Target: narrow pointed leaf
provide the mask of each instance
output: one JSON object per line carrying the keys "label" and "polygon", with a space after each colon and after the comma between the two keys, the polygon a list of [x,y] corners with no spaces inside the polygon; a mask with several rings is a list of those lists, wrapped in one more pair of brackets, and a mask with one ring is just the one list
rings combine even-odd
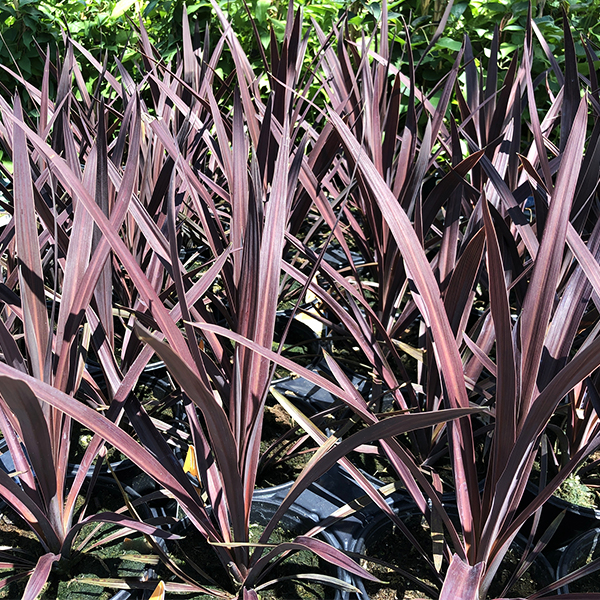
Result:
{"label": "narrow pointed leaf", "polygon": [[46,583],[53,564],[60,559],[60,556],[52,553],[48,553],[40,557],[23,593],[22,600],[36,600],[42,589]]}
{"label": "narrow pointed leaf", "polygon": [[484,568],[484,563],[479,563],[473,567],[464,562],[455,554],[452,558],[444,583],[440,596],[440,600],[479,600],[479,587]]}
{"label": "narrow pointed leaf", "polygon": [[[44,370],[49,337],[48,318],[45,301],[44,282],[38,238],[33,188],[26,137],[20,127],[16,125],[13,128],[14,197],[14,213],[15,231],[19,261],[19,279],[23,304],[25,337],[32,371],[37,378],[44,379]],[[15,118],[22,121],[23,117],[19,98],[15,96]]]}

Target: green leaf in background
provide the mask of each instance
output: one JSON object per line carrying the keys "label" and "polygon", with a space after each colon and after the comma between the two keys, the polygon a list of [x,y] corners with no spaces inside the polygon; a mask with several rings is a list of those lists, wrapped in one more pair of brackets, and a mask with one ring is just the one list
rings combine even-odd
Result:
{"label": "green leaf in background", "polygon": [[259,24],[263,24],[266,22],[269,8],[272,6],[270,0],[258,0],[256,4],[254,17]]}
{"label": "green leaf in background", "polygon": [[437,42],[437,46],[449,49],[455,52],[459,51],[462,47],[462,43],[447,37],[443,37]]}
{"label": "green leaf in background", "polygon": [[115,19],[122,16],[135,2],[135,0],[120,0],[115,6],[111,14],[111,19]]}

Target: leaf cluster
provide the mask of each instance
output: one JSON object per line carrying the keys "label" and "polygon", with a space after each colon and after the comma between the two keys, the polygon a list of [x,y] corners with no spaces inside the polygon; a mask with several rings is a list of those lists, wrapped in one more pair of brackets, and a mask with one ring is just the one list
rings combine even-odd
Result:
{"label": "leaf cluster", "polygon": [[[14,561],[19,577],[30,575],[23,597],[35,599],[56,564],[69,563],[78,533],[96,521],[140,532],[175,576],[166,589],[249,599],[280,582],[278,567],[290,555],[307,551],[355,576],[352,586],[322,573],[302,574],[305,578],[356,592],[361,580],[375,578],[345,554],[316,536],[369,502],[381,509],[421,554],[443,599],[485,597],[517,533],[526,530],[530,538],[513,580],[533,562],[560,525],[560,518],[541,532],[538,511],[600,443],[598,372],[600,361],[596,298],[600,290],[599,247],[600,100],[594,41],[585,39],[580,61],[566,12],[562,14],[563,67],[531,12],[526,19],[522,49],[503,55],[500,27],[494,30],[486,57],[467,36],[434,88],[419,85],[417,75],[446,34],[438,26],[425,43],[408,26],[398,36],[385,2],[370,35],[356,35],[348,14],[326,31],[314,19],[310,27],[290,2],[276,32],[275,13],[262,12],[263,23],[212,3],[220,34],[199,36],[182,10],[180,51],[164,58],[142,23],[134,25],[139,60],[132,74],[120,58],[104,62],[74,36],[66,35],[64,55],[45,53],[40,87],[7,67],[37,108],[34,115],[25,113],[19,94],[1,103],[0,139],[13,169],[3,168],[2,205],[9,217],[0,234],[3,282],[0,286],[0,430],[15,463],[15,473],[0,472],[0,493],[37,536],[42,552],[34,569]],[[283,542],[272,537],[295,500],[338,463],[364,491],[364,497],[336,508],[325,520]],[[107,444],[126,457],[161,488],[133,502],[124,489],[127,511],[86,515]],[[172,518],[142,519],[136,507],[171,498],[218,557],[224,575],[181,569],[158,539],[176,539]],[[308,458],[256,541],[251,522],[252,499],[264,465],[304,454]],[[330,409],[310,411],[272,384],[276,370],[293,374],[332,398]],[[402,486],[432,531],[431,548],[422,546],[384,497]],[[296,425],[264,448],[264,407],[276,401]],[[356,452],[374,455],[394,480],[380,490],[352,459]],[[92,433],[71,479],[68,466],[77,434],[76,421]],[[148,375],[157,367],[165,373],[167,393],[148,397]],[[293,329],[310,332],[298,345],[314,348],[314,364],[294,353]],[[540,465],[538,497],[525,503],[525,490],[536,462]],[[540,53],[551,67],[554,87],[536,75],[534,63]],[[248,26],[256,38],[252,53],[244,50]],[[89,478],[85,510],[74,511]],[[133,6],[121,2],[109,8],[114,15]],[[82,63],[101,84],[90,87]],[[264,47],[261,27],[269,27],[269,47]],[[450,19],[452,4],[439,18],[443,26]],[[441,498],[450,491],[455,508]]]}

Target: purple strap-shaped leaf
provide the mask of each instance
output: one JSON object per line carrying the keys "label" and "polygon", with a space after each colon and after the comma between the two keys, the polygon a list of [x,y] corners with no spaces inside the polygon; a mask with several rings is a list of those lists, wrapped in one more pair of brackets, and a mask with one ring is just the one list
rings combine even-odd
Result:
{"label": "purple strap-shaped leaf", "polygon": [[[256,320],[253,329],[253,339],[267,349],[272,347],[279,292],[281,269],[281,260],[285,239],[285,231],[289,213],[289,201],[287,192],[290,175],[289,155],[290,151],[290,136],[289,123],[286,116],[284,123],[269,199],[265,207],[264,230],[259,234],[260,248],[258,259],[258,292],[255,302]],[[246,374],[248,388],[244,406],[240,407],[242,429],[241,450],[244,454],[243,465],[244,491],[248,513],[255,484],[256,471],[260,454],[260,413],[267,383],[269,379],[269,363],[261,356],[252,353],[249,362],[250,372]]]}
{"label": "purple strap-shaped leaf", "polygon": [[534,503],[515,518],[509,527],[503,527],[507,514],[513,505],[519,502],[519,486],[523,479],[528,477],[527,467],[532,465],[531,456],[537,451],[538,437],[551,417],[557,405],[575,385],[582,381],[600,366],[600,338],[597,338],[575,356],[552,380],[539,395],[531,407],[501,476],[496,486],[492,504],[482,535],[482,547],[500,546],[522,526],[525,521],[541,506]]}
{"label": "purple strap-shaped leaf", "polygon": [[[256,82],[256,77],[238,39],[229,22],[217,2],[211,0],[211,4],[221,23],[235,64],[235,71],[237,75],[242,102],[246,116],[248,129],[253,146],[256,148],[260,134],[256,113],[250,92],[250,86]],[[261,98],[255,96],[255,100]]]}
{"label": "purple strap-shaped leaf", "polygon": [[40,403],[29,387],[24,382],[11,378],[0,376],[0,392],[21,426],[22,441],[25,446],[43,496],[47,511],[51,516],[52,523],[60,523],[56,520],[58,516],[56,476],[51,442],[46,421]]}
{"label": "purple strap-shaped leaf", "polygon": [[[154,317],[166,336],[181,356],[189,358],[189,351],[182,334],[172,320],[156,292],[151,286],[143,271],[117,232],[114,228],[114,221],[122,222],[113,217],[110,222],[105,216],[87,191],[62,158],[58,156],[32,131],[10,114],[6,113],[16,127],[20,127],[26,134],[39,151],[43,153],[52,164],[56,176],[71,193],[84,203],[86,207],[103,233],[102,243],[108,242],[123,264],[131,277],[141,296],[150,308]],[[135,159],[127,162],[126,173],[130,170],[129,165],[137,164],[137,153],[129,153]],[[125,192],[122,203],[126,209],[129,195]],[[119,212],[119,207],[115,206],[113,213]],[[61,358],[66,357],[66,353],[62,352]],[[139,130],[139,119],[135,130]],[[100,264],[104,265],[104,260],[100,260]],[[98,249],[93,258],[99,254]],[[132,171],[131,178],[135,177]]]}
{"label": "purple strap-shaped leaf", "polygon": [[[72,306],[81,295],[81,287],[83,276],[89,261],[91,245],[92,243],[93,221],[90,215],[81,202],[75,202],[74,207],[74,215],[66,261],[64,265],[64,276],[58,318],[56,334],[56,352],[59,356],[69,351],[62,346],[69,318],[72,318]],[[96,145],[94,145],[88,155],[82,183],[89,189],[93,189],[93,183],[97,161],[97,154]]]}
{"label": "purple strap-shaped leaf", "polygon": [[343,552],[320,540],[304,536],[299,536],[292,542],[283,543],[278,545],[268,553],[262,557],[254,564],[247,581],[247,585],[252,585],[256,578],[272,559],[280,554],[293,550],[309,550],[325,560],[331,563],[343,568],[349,572],[368,580],[376,582],[380,582],[380,580],[361,567],[353,560],[344,554]]}
{"label": "purple strap-shaped leaf", "polygon": [[587,99],[583,98],[578,109],[568,141],[565,148],[551,201],[541,244],[537,254],[522,313],[520,334],[522,354],[521,373],[521,411],[518,423],[522,424],[536,395],[536,381],[547,328],[552,309],[562,262],[571,206],[583,157],[583,148],[586,134],[587,112]]}
{"label": "purple strap-shaped leaf", "polygon": [[61,559],[60,555],[48,553],[40,557],[23,593],[22,600],[36,600],[39,594],[46,583],[52,567],[54,563]]}
{"label": "purple strap-shaped leaf", "polygon": [[66,556],[69,554],[72,541],[82,528],[89,523],[97,522],[117,525],[129,529],[164,539],[181,539],[181,536],[172,533],[154,526],[129,518],[119,513],[107,512],[103,512],[86,518],[79,522],[71,528],[63,544],[63,548],[61,552]]}
{"label": "purple strap-shaped leaf", "polygon": [[[97,167],[95,193],[95,200],[106,217],[110,218],[107,134],[106,135],[104,102],[102,99],[98,112],[98,120],[96,148],[97,162]],[[114,330],[112,310],[112,265],[109,254],[99,276],[94,294],[98,309],[98,315],[108,338],[110,346],[114,346]],[[102,237],[100,230],[94,226],[92,252],[97,247]],[[136,152],[137,148],[131,147],[130,152]]]}
{"label": "purple strap-shaped leaf", "polygon": [[467,564],[454,554],[449,567],[440,596],[439,600],[479,600],[479,586],[485,563],[481,562],[473,566]]}
{"label": "purple strap-shaped leaf", "polygon": [[478,408],[460,408],[456,409],[448,409],[425,413],[396,415],[388,418],[363,429],[329,449],[326,453],[319,456],[316,461],[314,457],[298,477],[285,498],[266,527],[261,537],[261,541],[266,541],[291,505],[308,486],[329,470],[340,459],[362,444],[369,443],[373,441],[387,438],[414,430],[432,426],[443,422],[447,423],[452,420],[476,413],[482,410]]}
{"label": "purple strap-shaped leaf", "polygon": [[381,211],[394,236],[419,293],[423,300],[422,305],[425,311],[424,316],[431,327],[437,349],[438,360],[446,381],[452,406],[468,406],[468,401],[461,361],[457,346],[441,300],[439,288],[420,242],[406,214],[399,206],[391,191],[364,152],[356,139],[338,114],[330,110],[329,116],[370,189],[373,199],[377,201]]}
{"label": "purple strap-shaped leaf", "polygon": [[237,443],[233,435],[227,416],[212,392],[188,366],[181,357],[166,344],[136,324],[135,331],[140,339],[150,345],[165,363],[173,376],[202,412],[212,444],[212,449],[222,474],[224,491],[230,510],[234,531],[239,532],[244,530],[245,512],[240,503],[243,497],[241,480],[237,462]]}
{"label": "purple strap-shaped leaf", "polygon": [[[44,375],[49,335],[48,318],[45,301],[44,283],[38,238],[34,196],[26,137],[22,129],[15,124],[13,128],[14,199],[14,216],[17,250],[19,261],[19,283],[21,291],[25,336],[32,372],[38,379],[44,379]],[[20,99],[16,95],[14,104],[16,120],[23,121]]]}
{"label": "purple strap-shaped leaf", "polygon": [[51,524],[42,508],[31,498],[22,489],[4,470],[0,469],[0,495],[6,502],[12,506],[15,510],[27,523],[36,534],[45,550],[56,549],[60,549],[60,541],[53,529]]}
{"label": "purple strap-shaped leaf", "polygon": [[[338,114],[330,109],[329,115],[347,150],[372,193],[370,200],[376,201],[393,235],[405,262],[406,267],[417,288],[418,294],[414,296],[432,333],[436,358],[444,379],[449,405],[453,407],[464,407],[469,406],[465,383],[463,368],[457,344],[442,303],[439,288],[420,241],[408,217],[375,167],[365,154],[358,141]],[[479,522],[480,503],[473,451],[473,432],[469,421],[463,419],[452,425],[451,430],[454,451],[453,456],[457,482],[457,499],[460,513],[464,516],[463,529],[468,547],[474,545],[474,535]]]}
{"label": "purple strap-shaped leaf", "polygon": [[[141,469],[171,492],[184,507],[188,515],[202,532],[206,530],[204,517],[199,507],[197,499],[192,497],[171,474],[168,469],[149,452],[126,433],[105,417],[72,397],[41,381],[20,372],[5,364],[0,362],[0,376],[6,379],[20,380],[28,385],[39,400],[47,403],[63,412],[98,434],[124,454]],[[217,539],[216,530],[209,533]]]}
{"label": "purple strap-shaped leaf", "polygon": [[487,248],[487,257],[491,310],[496,336],[496,355],[497,359],[495,433],[492,458],[493,464],[491,488],[500,476],[515,442],[517,419],[517,376],[514,352],[509,300],[505,282],[504,267],[496,234],[486,199],[482,199],[482,211],[484,220]]}

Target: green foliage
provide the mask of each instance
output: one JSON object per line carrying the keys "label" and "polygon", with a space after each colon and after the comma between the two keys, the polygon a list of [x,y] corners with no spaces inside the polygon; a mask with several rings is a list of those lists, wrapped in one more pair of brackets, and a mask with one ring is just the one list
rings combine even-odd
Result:
{"label": "green foliage", "polygon": [[[0,5],[0,63],[21,73],[23,78],[37,86],[41,80],[44,65],[35,43],[45,50],[47,46],[62,45],[61,29],[66,29],[75,40],[82,42],[99,60],[107,51],[109,56],[118,56],[131,73],[139,56],[136,49],[137,33],[131,22],[137,23],[142,16],[150,38],[167,60],[173,58],[181,42],[181,23],[184,0],[68,0],[56,3],[39,0],[11,0]],[[450,66],[466,35],[470,38],[476,59],[488,53],[495,26],[500,30],[500,57],[507,60],[514,50],[523,47],[529,2],[505,0],[495,2],[458,0],[453,6],[445,31],[425,58],[423,54],[434,34],[447,4],[444,0],[400,0],[389,2],[390,34],[397,38],[396,52],[398,60],[405,47],[404,22],[408,23],[415,60],[423,60],[417,75],[421,87],[431,87]],[[249,0],[247,12],[244,0],[219,0],[251,62],[257,63],[261,58],[248,12],[252,15],[263,47],[269,47],[271,27],[279,42],[283,35],[287,5],[285,0]],[[305,24],[314,19],[325,32],[331,31],[333,25],[347,12],[349,17],[348,35],[358,38],[380,19],[381,1],[367,2],[363,0],[298,0],[293,4],[304,6]],[[561,3],[557,0],[538,1],[533,6],[535,21],[561,65],[562,59],[562,24]],[[564,5],[574,30],[582,33],[600,47],[600,1],[583,0],[576,3]],[[214,43],[219,35],[210,0],[187,3],[188,14],[202,37],[207,26],[212,29]],[[3,95],[10,95],[16,87],[14,77],[2,70],[0,77]],[[534,76],[548,68],[548,62],[537,45],[533,68]],[[97,75],[91,71],[83,74],[91,89]],[[579,56],[584,57],[583,45],[576,39],[576,49]],[[223,66],[226,70],[233,66],[226,61]]]}
{"label": "green foliage", "polygon": [[[14,0],[0,7],[0,60],[3,65],[17,72],[30,83],[39,86],[43,73],[44,64],[37,46],[44,52],[49,45],[52,57],[56,56],[55,47],[62,44],[61,31],[66,31],[76,40],[84,42],[87,49],[100,60],[106,51],[111,56],[117,55],[126,64],[136,56],[134,49],[136,38],[123,10],[123,3],[110,0],[64,0],[57,4],[36,0]],[[0,81],[6,93],[12,93],[17,86],[15,79],[4,70],[0,75]],[[133,17],[139,14],[141,3],[130,0],[126,0],[127,14]],[[83,75],[92,83],[94,76],[91,71]]]}
{"label": "green foliage", "polygon": [[[40,9],[40,2],[33,0],[11,0],[13,1],[0,4],[0,64],[12,67],[16,64],[25,79],[41,79],[43,68],[43,63],[39,57],[34,41],[44,47],[48,44],[54,44],[56,37],[56,33],[48,22],[46,13]],[[15,89],[16,81],[4,71],[0,75],[0,82],[11,91]]]}
{"label": "green foliage", "polygon": [[[417,76],[417,82],[424,90],[438,82],[442,76],[448,72],[466,36],[471,40],[474,57],[479,60],[488,57],[495,27],[500,31],[500,67],[507,67],[502,61],[507,62],[516,49],[522,51],[524,44],[529,2],[509,0],[490,2],[483,0],[458,0],[454,3],[444,32],[427,55],[423,55],[435,33],[447,4],[441,1],[403,0],[389,3],[390,35],[395,35],[399,42],[396,54],[398,61],[402,55],[405,44],[404,21],[408,24],[412,48],[416,62],[422,60]],[[560,65],[563,61],[563,31],[561,6],[565,7],[572,29],[576,34],[576,49],[578,57],[583,60],[585,55],[583,46],[577,37],[579,32],[596,46],[600,46],[600,1],[590,0],[570,4],[554,0],[534,1],[532,8],[533,19]],[[381,2],[362,3],[356,2],[349,5],[350,14],[350,24],[356,32],[369,31],[381,12]],[[550,67],[541,46],[534,44],[535,51],[532,72],[534,78]]]}

